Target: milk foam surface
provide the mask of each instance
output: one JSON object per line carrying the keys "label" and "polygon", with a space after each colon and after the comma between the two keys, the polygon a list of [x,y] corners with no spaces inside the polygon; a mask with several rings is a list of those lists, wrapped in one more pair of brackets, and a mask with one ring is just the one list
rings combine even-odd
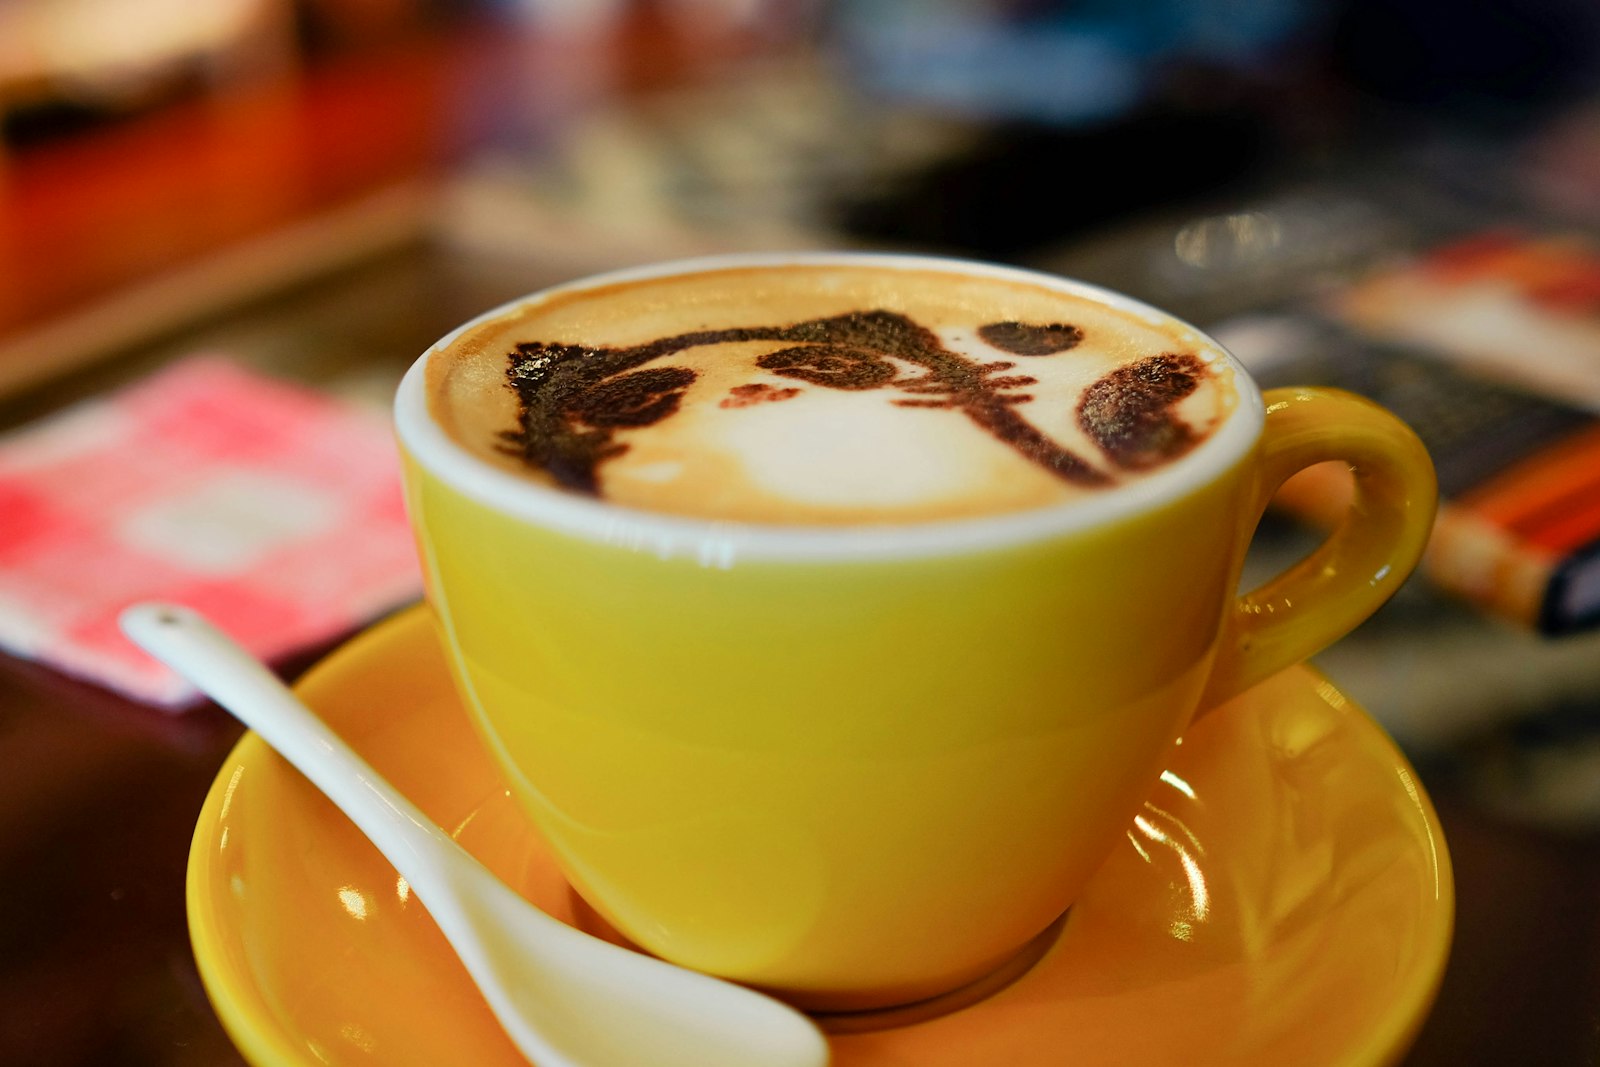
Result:
{"label": "milk foam surface", "polygon": [[1113,490],[1180,459],[1224,423],[1238,402],[1230,366],[1210,341],[1184,326],[1014,278],[868,265],[789,265],[727,268],[630,281],[537,297],[462,333],[427,362],[430,414],[452,438],[486,462],[544,484],[650,511],[758,523],[807,525],[931,521],[1044,507]]}

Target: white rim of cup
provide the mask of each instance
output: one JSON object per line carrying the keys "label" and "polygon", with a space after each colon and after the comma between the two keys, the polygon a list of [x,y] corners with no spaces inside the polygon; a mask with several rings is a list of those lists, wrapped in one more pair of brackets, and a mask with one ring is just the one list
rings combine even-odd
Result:
{"label": "white rim of cup", "polygon": [[[1065,535],[1115,522],[1180,498],[1208,484],[1243,459],[1260,435],[1265,413],[1260,391],[1237,358],[1210,336],[1177,317],[1111,290],[1038,271],[949,257],[872,252],[801,252],[793,253],[743,253],[682,259],[588,276],[516,298],[457,327],[422,354],[403,377],[395,401],[396,431],[413,460],[474,501],[514,518],[591,541],[668,558],[688,557],[710,567],[731,567],[736,561],[761,560],[800,562],[903,559],[984,551]],[[1237,403],[1222,427],[1184,457],[1137,481],[1044,507],[989,516],[853,526],[772,525],[664,514],[610,503],[539,484],[487,463],[450,438],[429,414],[424,372],[428,360],[466,331],[530,303],[601,286],[680,274],[791,265],[812,266],[860,266],[981,276],[1030,283],[1103,303],[1156,323],[1173,324],[1190,331],[1233,371]]]}

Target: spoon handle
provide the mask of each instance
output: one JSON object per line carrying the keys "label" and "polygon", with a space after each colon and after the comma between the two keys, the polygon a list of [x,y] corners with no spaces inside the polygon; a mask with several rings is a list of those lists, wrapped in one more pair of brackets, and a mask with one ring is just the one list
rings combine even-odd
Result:
{"label": "spoon handle", "polygon": [[433,852],[458,853],[460,847],[290,693],[273,673],[198,613],[178,605],[138,604],[124,611],[119,620],[125,634],[146,651],[178,672],[263,738],[341,809],[409,881],[419,865],[439,861]]}
{"label": "spoon handle", "polygon": [[[353,751],[263,665],[192,609],[143,603],[123,611],[119,621],[128,637],[230,711],[298,769],[349,817],[406,880],[453,947],[518,1049],[544,1067],[632,1065],[644,1062],[701,1065],[787,1064],[791,1067],[823,1067],[830,1051],[824,1035],[798,1012],[759,993],[600,941],[534,908],[446,834]],[[601,1004],[624,1023],[608,1030],[595,1022]]]}

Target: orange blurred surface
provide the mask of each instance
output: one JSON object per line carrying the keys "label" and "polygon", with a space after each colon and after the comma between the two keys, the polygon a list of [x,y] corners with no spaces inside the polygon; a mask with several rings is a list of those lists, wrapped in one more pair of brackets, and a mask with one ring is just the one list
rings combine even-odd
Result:
{"label": "orange blurred surface", "polygon": [[381,185],[438,167],[449,154],[445,84],[459,72],[466,48],[454,41],[439,45],[411,46],[321,72],[213,99],[197,100],[90,136],[35,148],[13,160],[0,185],[0,333],[17,330],[195,255],[347,201]]}
{"label": "orange blurred surface", "polygon": [[[185,316],[294,275],[289,258],[341,259],[329,242],[376,243],[426,231],[427,197],[417,198],[475,150],[497,140],[525,147],[539,135],[529,127],[563,120],[609,95],[637,93],[715,71],[718,59],[744,52],[753,43],[733,35],[694,41],[656,19],[637,18],[573,41],[518,24],[480,22],[423,30],[247,84],[223,88],[82,133],[0,155],[0,388],[37,379],[182,321]],[[320,239],[302,234],[267,253],[210,262],[209,258],[347,214],[401,187],[413,191],[400,210],[416,217],[397,225],[393,205],[369,214],[366,223],[331,225]],[[108,337],[98,347],[93,336],[98,327]]]}

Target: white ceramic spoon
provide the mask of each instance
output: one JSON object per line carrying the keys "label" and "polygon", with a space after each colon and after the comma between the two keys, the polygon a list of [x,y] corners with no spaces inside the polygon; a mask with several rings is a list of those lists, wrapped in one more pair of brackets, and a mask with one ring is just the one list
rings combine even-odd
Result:
{"label": "white ceramic spoon", "polygon": [[359,827],[406,880],[450,942],[518,1050],[542,1067],[819,1067],[829,1060],[827,1040],[805,1015],[752,990],[615,946],[575,929],[538,910],[491,873],[353,752],[266,667],[191,609],[143,603],[125,610],[119,621],[128,637],[235,715],[294,765]]}

